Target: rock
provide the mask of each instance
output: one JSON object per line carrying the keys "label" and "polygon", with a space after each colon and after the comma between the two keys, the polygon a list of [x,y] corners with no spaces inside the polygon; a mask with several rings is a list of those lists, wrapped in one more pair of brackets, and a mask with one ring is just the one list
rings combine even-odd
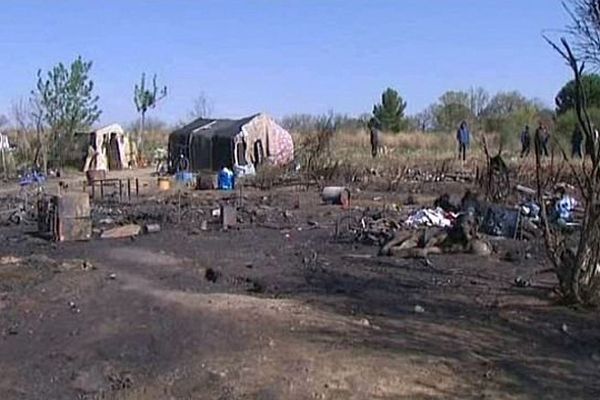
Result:
{"label": "rock", "polygon": [[138,224],[130,224],[115,228],[104,231],[101,235],[101,239],[107,239],[124,238],[131,237],[139,235],[141,228]]}
{"label": "rock", "polygon": [[414,308],[414,312],[420,314],[425,312],[425,308],[419,305],[415,305]]}

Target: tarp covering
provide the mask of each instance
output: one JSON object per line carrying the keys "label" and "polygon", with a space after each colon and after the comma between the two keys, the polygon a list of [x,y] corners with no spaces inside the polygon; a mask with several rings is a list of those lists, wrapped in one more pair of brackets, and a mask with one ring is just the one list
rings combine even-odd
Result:
{"label": "tarp covering", "polygon": [[223,119],[208,119],[200,118],[183,127],[172,132],[169,137],[169,154],[170,168],[172,172],[176,170],[179,158],[184,157],[189,160],[190,169],[194,171],[203,170],[219,170],[223,167],[243,167],[249,164],[256,165],[266,162],[271,164],[280,165],[286,164],[292,160],[294,148],[291,135],[271,118],[264,114],[259,114],[237,120]]}

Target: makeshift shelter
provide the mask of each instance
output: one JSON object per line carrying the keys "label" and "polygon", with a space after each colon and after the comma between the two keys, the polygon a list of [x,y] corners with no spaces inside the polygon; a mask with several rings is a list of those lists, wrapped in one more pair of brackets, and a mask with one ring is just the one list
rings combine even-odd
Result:
{"label": "makeshift shelter", "polygon": [[90,133],[86,160],[83,169],[84,173],[90,170],[119,170],[129,167],[130,161],[135,158],[130,150],[130,142],[129,137],[119,124],[112,124]]}
{"label": "makeshift shelter", "polygon": [[293,160],[294,148],[292,136],[271,118],[264,114],[258,114],[237,120],[225,119],[211,119],[199,118],[171,133],[169,137],[169,165],[172,172],[176,171],[183,156],[189,161],[189,167],[191,171],[209,170],[216,171],[225,166],[232,168],[242,174],[252,170],[256,166],[264,162],[273,165],[285,165]]}

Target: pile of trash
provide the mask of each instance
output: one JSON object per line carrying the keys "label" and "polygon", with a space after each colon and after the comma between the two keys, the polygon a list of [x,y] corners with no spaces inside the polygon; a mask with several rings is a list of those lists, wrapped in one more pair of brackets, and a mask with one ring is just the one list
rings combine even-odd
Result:
{"label": "pile of trash", "polygon": [[404,226],[410,228],[414,228],[422,226],[433,227],[433,226],[442,227],[449,227],[452,225],[458,214],[444,211],[440,206],[435,208],[426,208],[418,210],[407,218],[404,222]]}

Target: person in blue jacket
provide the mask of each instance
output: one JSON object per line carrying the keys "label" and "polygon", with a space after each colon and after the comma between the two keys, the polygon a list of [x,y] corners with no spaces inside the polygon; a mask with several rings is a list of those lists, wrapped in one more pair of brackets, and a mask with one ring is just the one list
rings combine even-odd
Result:
{"label": "person in blue jacket", "polygon": [[466,121],[462,121],[457,131],[456,137],[459,147],[459,158],[465,161],[466,159],[466,153],[468,148],[470,144],[470,133]]}

